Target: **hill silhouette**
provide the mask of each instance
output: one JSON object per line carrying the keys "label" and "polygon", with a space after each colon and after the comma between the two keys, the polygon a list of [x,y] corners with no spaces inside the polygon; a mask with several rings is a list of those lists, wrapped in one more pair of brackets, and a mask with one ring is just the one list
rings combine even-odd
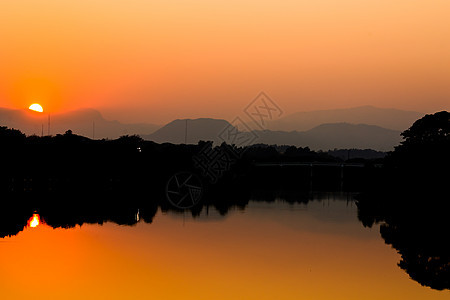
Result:
{"label": "hill silhouette", "polygon": [[[70,129],[73,133],[93,138],[94,134],[94,122],[95,124],[95,138],[117,138],[122,135],[131,134],[147,134],[156,130],[160,126],[152,124],[124,124],[117,121],[111,121],[104,119],[100,112],[93,109],[81,109],[79,110],[64,113],[52,114],[50,117],[50,134],[55,135],[64,133]],[[18,129],[28,135],[32,134],[41,135],[43,130],[45,136],[48,132],[48,114],[44,113],[38,113],[27,110],[17,110],[0,108],[0,125]]]}
{"label": "hill silhouette", "polygon": [[214,141],[212,142],[221,143],[219,135],[227,126],[231,126],[231,124],[225,120],[206,118],[201,118],[197,119],[177,119],[167,124],[153,133],[148,135],[141,135],[142,139],[149,140],[159,143],[165,143],[165,142],[177,144],[185,143],[186,139],[186,126],[187,128],[187,144],[196,144],[201,140]]}

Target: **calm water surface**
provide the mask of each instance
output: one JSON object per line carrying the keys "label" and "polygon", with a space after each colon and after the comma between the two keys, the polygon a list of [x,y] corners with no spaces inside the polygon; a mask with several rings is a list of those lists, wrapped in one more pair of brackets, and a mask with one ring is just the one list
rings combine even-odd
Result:
{"label": "calm water surface", "polygon": [[450,299],[450,291],[438,291],[422,286],[409,278],[408,274],[397,266],[401,256],[380,237],[379,224],[365,229],[357,217],[357,207],[348,194],[320,194],[306,204],[290,204],[282,201],[268,202],[252,202],[244,209],[233,208],[224,217],[213,208],[205,209],[194,219],[190,213],[158,212],[151,223],[145,223],[136,211],[137,224],[129,227],[106,221],[103,225],[87,224],[67,229],[60,228],[54,229],[41,220],[39,224],[31,218],[30,225],[17,235],[0,239],[0,299],[253,299]]}

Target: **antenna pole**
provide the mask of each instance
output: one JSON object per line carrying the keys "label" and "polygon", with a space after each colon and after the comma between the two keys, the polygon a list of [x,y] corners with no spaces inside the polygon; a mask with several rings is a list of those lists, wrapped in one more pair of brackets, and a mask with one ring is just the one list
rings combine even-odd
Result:
{"label": "antenna pole", "polygon": [[186,118],[185,133],[185,144],[187,144],[187,140],[188,128],[188,121]]}
{"label": "antenna pole", "polygon": [[50,112],[48,115],[48,136],[50,136]]}

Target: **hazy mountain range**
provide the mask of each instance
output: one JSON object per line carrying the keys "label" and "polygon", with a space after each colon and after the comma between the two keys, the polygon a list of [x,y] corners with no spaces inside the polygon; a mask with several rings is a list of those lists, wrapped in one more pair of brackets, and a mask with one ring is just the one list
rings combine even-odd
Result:
{"label": "hazy mountain range", "polygon": [[419,112],[394,109],[378,108],[371,106],[362,106],[358,107],[345,109],[323,110],[304,112],[299,112],[287,115],[276,120],[268,122],[267,129],[279,131],[303,131],[311,129],[322,124],[333,123],[340,123],[361,124],[374,125],[393,130],[403,131],[409,128],[417,119],[421,118],[424,114]]}
{"label": "hazy mountain range", "polygon": [[[150,124],[124,124],[117,121],[113,121],[105,120],[98,111],[91,109],[83,109],[70,112],[50,115],[50,134],[54,135],[63,133],[70,129],[75,133],[81,135],[91,138],[109,138],[113,139],[126,134],[147,134],[153,132],[161,126]],[[38,113],[27,110],[15,110],[0,108],[0,125],[18,129],[29,135],[35,134],[40,136],[43,132],[45,136],[48,132],[48,115],[44,113]]]}
{"label": "hazy mountain range", "polygon": [[[238,130],[225,120],[209,119],[185,119],[183,120],[175,120],[164,126],[152,134],[148,135],[142,135],[143,139],[155,141],[159,143],[168,142],[176,144],[185,143],[196,143],[200,140],[209,140],[219,144],[225,141],[229,143],[233,143],[239,146],[258,143],[285,145],[291,145],[304,147],[308,147],[314,150],[326,150],[338,148],[345,148],[372,149],[382,151],[389,151],[399,144],[401,140],[400,131],[392,130],[373,125],[340,123],[328,124],[322,124],[310,130],[304,131],[293,131],[289,132],[283,131],[257,130],[250,132],[243,132]],[[227,135],[227,132],[231,132],[232,136]],[[239,139],[233,140],[238,135]]]}
{"label": "hazy mountain range", "polygon": [[[91,109],[84,109],[66,113],[50,115],[50,134],[62,133],[70,129],[75,133],[91,138],[109,138],[113,139],[126,134],[139,134],[145,139],[157,142],[186,143],[196,143],[200,140],[210,140],[220,144],[223,140],[232,141],[224,135],[230,130],[242,137],[252,143],[281,144],[308,147],[315,150],[325,150],[339,148],[357,148],[364,149],[368,148],[383,151],[391,150],[401,141],[400,132],[410,127],[414,121],[422,117],[423,113],[390,109],[385,109],[366,106],[348,109],[328,110],[295,113],[274,121],[269,122],[266,130],[256,130],[244,133],[240,132],[225,120],[204,118],[175,120],[163,126],[152,124],[126,124],[116,121],[105,120],[98,111]],[[0,125],[18,129],[29,135],[34,134],[39,135],[48,133],[48,115],[37,113],[27,110],[16,110],[0,108]],[[234,141],[237,146],[241,143]]]}

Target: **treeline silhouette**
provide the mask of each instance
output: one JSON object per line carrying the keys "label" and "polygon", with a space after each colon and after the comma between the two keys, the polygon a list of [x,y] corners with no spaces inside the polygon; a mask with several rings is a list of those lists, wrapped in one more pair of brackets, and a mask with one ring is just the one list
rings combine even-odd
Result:
{"label": "treeline silhouette", "polygon": [[[196,145],[159,144],[144,140],[137,135],[123,136],[114,140],[94,140],[74,134],[69,130],[64,134],[53,136],[27,136],[17,130],[0,127],[0,158],[2,162],[0,172],[0,195],[25,194],[21,201],[35,201],[39,199],[59,199],[48,195],[77,195],[76,204],[87,200],[87,195],[98,194],[104,197],[121,195],[122,199],[134,202],[148,202],[155,198],[164,198],[164,188],[171,177],[179,171],[190,171],[204,181],[205,192],[217,196],[234,186],[239,190],[256,189],[261,186],[275,189],[362,191],[364,195],[360,199],[373,198],[381,199],[384,195],[403,195],[410,192],[413,196],[430,190],[445,197],[431,197],[426,200],[447,203],[448,195],[444,188],[450,180],[450,113],[443,111],[419,119],[407,130],[402,133],[404,141],[384,158],[372,160],[363,160],[360,168],[340,165],[344,160],[323,152],[312,151],[307,147],[255,145],[244,148],[223,144],[213,148],[210,142],[200,142]],[[209,147],[213,149],[239,153],[239,157],[221,168],[220,180],[211,185],[192,158]],[[209,151],[205,157],[217,155]],[[145,195],[157,195],[152,198]]]}
{"label": "treeline silhouette", "polygon": [[[2,161],[2,167],[0,171],[0,193],[32,192],[36,194],[62,192],[81,193],[100,192],[122,192],[128,194],[162,186],[176,172],[185,170],[201,175],[202,171],[193,163],[193,157],[203,150],[210,142],[200,142],[196,145],[176,145],[167,143],[159,144],[149,141],[145,141],[138,136],[123,136],[115,140],[94,140],[74,134],[69,130],[64,134],[53,136],[26,136],[18,130],[0,127],[0,157]],[[237,158],[233,156],[233,163],[229,164],[220,177],[221,182],[234,179],[265,174],[264,179],[281,182],[289,182],[293,177],[299,183],[303,173],[305,179],[311,172],[305,167],[285,168],[275,177],[273,170],[254,171],[254,164],[260,162],[272,162],[276,163],[295,162],[328,162],[337,163],[345,161],[324,152],[315,152],[306,147],[283,147],[263,145],[257,145],[241,148],[231,145],[224,144],[211,148],[216,149],[226,148],[241,154]],[[316,178],[322,177],[322,181],[337,181],[340,175],[339,170],[324,167],[316,168],[314,174]],[[350,170],[346,176],[347,182],[352,176]],[[359,174],[352,177],[356,180],[362,178]],[[370,159],[364,162],[370,164]]]}

